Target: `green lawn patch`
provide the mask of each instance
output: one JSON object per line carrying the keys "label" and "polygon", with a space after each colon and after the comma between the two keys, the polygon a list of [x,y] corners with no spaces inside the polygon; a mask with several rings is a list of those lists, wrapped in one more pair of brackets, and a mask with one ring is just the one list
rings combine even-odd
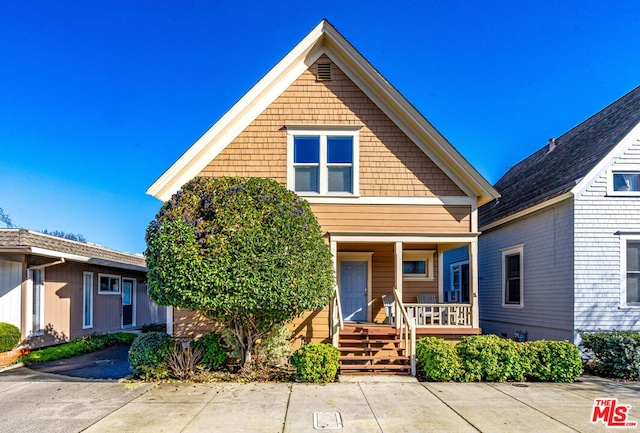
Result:
{"label": "green lawn patch", "polygon": [[96,334],[92,334],[72,340],[71,342],[62,344],[33,351],[29,355],[22,357],[17,361],[27,365],[37,362],[46,362],[75,356],[96,351],[108,347],[123,344],[131,344],[133,340],[137,337],[137,334],[131,333],[116,333],[102,335]]}

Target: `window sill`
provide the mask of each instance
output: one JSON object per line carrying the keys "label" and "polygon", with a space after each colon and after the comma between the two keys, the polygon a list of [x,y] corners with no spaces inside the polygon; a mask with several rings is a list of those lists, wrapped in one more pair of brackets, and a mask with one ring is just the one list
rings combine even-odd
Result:
{"label": "window sill", "polygon": [[502,304],[502,308],[509,309],[524,309],[524,305],[522,304]]}
{"label": "window sill", "polygon": [[435,279],[435,277],[418,276],[409,276],[403,275],[402,279],[404,280],[402,281],[434,281]]}
{"label": "window sill", "polygon": [[98,291],[98,294],[101,295],[120,295],[121,293],[120,291],[116,292],[110,291]]}

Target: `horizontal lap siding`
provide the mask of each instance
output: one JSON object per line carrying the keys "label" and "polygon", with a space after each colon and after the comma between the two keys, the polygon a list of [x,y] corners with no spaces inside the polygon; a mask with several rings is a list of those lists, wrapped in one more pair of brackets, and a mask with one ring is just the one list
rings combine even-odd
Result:
{"label": "horizontal lap siding", "polygon": [[[621,269],[621,256],[627,251],[621,251],[620,236],[616,234],[618,231],[640,233],[640,197],[607,197],[607,173],[603,173],[576,201],[575,256],[576,290],[575,314],[576,320],[576,328],[585,330],[608,329],[623,329],[638,330],[640,326],[640,307],[630,308],[621,308],[621,278],[627,270]],[[635,166],[640,171],[640,142],[635,142],[613,165]]]}
{"label": "horizontal lap siding", "polygon": [[[569,199],[550,208],[539,211],[498,228],[483,233],[479,241],[479,308],[482,332],[512,335],[516,331],[528,331],[530,339],[548,338],[553,339],[573,339],[573,276],[572,271],[573,255],[572,251],[573,241],[573,200]],[[502,249],[511,247],[524,244],[523,250],[524,278],[524,309],[502,308]]]}
{"label": "horizontal lap siding", "polygon": [[312,204],[312,209],[324,231],[333,232],[416,233],[470,232],[470,214],[471,210],[469,206],[436,206],[414,205],[370,205],[348,204]]}
{"label": "horizontal lap siding", "polygon": [[419,196],[423,197],[446,196],[465,196],[461,189],[407,137],[345,74],[333,65],[333,79],[329,81],[316,81],[317,63],[332,62],[324,56],[305,72],[249,125],[201,172],[200,176],[218,176],[269,177],[286,184],[287,162],[286,124],[352,124],[364,125],[360,130],[360,195],[365,196]]}

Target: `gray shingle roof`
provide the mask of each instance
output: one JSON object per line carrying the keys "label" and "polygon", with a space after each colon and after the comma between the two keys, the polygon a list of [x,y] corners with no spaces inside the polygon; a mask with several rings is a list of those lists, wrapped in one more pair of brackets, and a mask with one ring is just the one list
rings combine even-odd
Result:
{"label": "gray shingle roof", "polygon": [[556,148],[550,152],[547,145],[514,166],[494,185],[502,197],[486,204],[479,209],[479,226],[483,226],[560,195],[569,191],[617,145],[640,121],[640,85],[613,103],[556,139]]}
{"label": "gray shingle roof", "polygon": [[100,246],[92,244],[73,241],[24,229],[0,229],[0,249],[15,248],[39,248],[56,252],[86,257],[92,262],[109,266],[128,265],[138,268],[146,268],[146,261],[143,256],[126,253],[113,250]]}

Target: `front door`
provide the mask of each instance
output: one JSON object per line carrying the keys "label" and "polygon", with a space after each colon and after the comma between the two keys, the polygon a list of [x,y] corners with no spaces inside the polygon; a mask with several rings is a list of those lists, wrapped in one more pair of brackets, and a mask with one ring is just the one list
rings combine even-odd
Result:
{"label": "front door", "polygon": [[123,279],[122,284],[122,327],[129,327],[134,325],[133,314],[134,283],[134,280],[127,279]]}
{"label": "front door", "polygon": [[368,283],[367,279],[368,271],[367,267],[368,261],[349,261],[345,260],[340,262],[340,295],[342,310],[343,320],[352,321],[367,321],[367,293]]}

